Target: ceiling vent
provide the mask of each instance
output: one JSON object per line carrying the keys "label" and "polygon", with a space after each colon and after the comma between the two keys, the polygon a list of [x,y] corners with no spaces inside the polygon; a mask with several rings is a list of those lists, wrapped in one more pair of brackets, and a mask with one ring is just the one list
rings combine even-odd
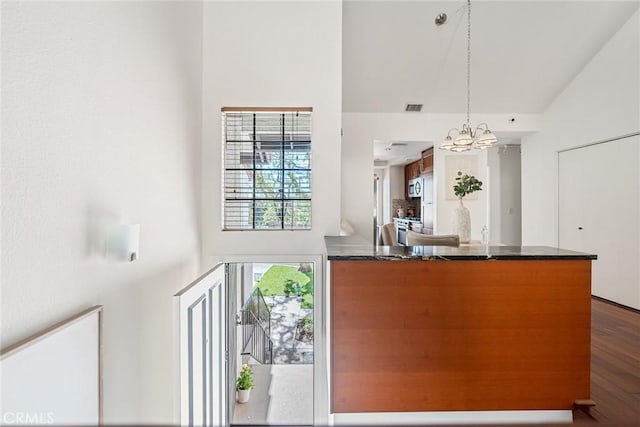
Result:
{"label": "ceiling vent", "polygon": [[423,105],[424,104],[407,104],[405,110],[407,112],[421,112]]}
{"label": "ceiling vent", "polygon": [[405,142],[401,142],[393,141],[385,147],[386,152],[387,151],[391,151],[393,147],[401,147],[406,146],[409,144]]}

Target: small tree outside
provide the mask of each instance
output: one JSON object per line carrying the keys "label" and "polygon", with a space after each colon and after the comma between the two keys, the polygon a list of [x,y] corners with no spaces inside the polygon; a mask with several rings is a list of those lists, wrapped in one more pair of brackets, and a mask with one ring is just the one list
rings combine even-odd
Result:
{"label": "small tree outside", "polygon": [[296,282],[295,282],[291,279],[286,279],[285,281],[284,288],[283,290],[286,297],[290,297],[291,293],[295,293],[295,288]]}

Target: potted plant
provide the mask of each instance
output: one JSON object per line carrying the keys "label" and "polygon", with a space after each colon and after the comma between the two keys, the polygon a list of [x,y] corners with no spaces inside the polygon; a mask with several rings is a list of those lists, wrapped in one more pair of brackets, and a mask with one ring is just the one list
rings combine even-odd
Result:
{"label": "potted plant", "polygon": [[474,192],[482,190],[482,182],[472,175],[464,174],[460,171],[458,171],[454,188],[454,193],[458,198],[460,203],[454,212],[454,227],[455,231],[459,236],[460,242],[467,243],[470,241],[471,227],[469,210],[463,205],[463,199],[465,196]]}
{"label": "potted plant", "polygon": [[458,197],[460,201],[467,195],[473,193],[473,192],[482,190],[483,183],[476,178],[476,177],[472,175],[464,174],[460,171],[458,171],[457,174],[459,176],[455,177],[456,183],[453,188],[454,188],[454,194]]}
{"label": "potted plant", "polygon": [[237,401],[240,403],[246,403],[249,399],[250,395],[250,391],[254,386],[253,375],[252,371],[248,364],[243,364],[241,371],[236,381],[237,397]]}

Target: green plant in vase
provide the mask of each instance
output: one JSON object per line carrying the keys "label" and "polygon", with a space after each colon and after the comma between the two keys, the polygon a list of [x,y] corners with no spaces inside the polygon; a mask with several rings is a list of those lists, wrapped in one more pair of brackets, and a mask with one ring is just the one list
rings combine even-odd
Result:
{"label": "green plant in vase", "polygon": [[248,364],[244,364],[236,382],[236,386],[238,390],[251,390],[254,386],[253,373]]}
{"label": "green plant in vase", "polygon": [[236,381],[236,387],[238,394],[237,402],[241,403],[246,403],[249,399],[250,391],[254,386],[253,373],[249,365],[243,364],[241,371]]}
{"label": "green plant in vase", "polygon": [[454,193],[459,199],[459,205],[454,211],[454,227],[455,233],[459,235],[460,242],[464,243],[468,243],[470,240],[471,231],[470,212],[463,204],[463,198],[468,195],[481,190],[483,183],[474,176],[458,171],[457,173],[456,182],[453,187]]}
{"label": "green plant in vase", "polygon": [[454,190],[454,194],[461,200],[467,195],[473,193],[473,192],[482,190],[483,183],[474,176],[472,175],[464,174],[460,171],[458,171],[457,174],[459,176],[455,177],[456,183],[453,188]]}

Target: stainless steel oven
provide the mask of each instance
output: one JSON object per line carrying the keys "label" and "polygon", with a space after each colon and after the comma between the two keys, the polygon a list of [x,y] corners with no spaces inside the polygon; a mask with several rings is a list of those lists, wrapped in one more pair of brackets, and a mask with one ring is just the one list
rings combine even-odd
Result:
{"label": "stainless steel oven", "polygon": [[405,218],[394,218],[396,229],[396,234],[398,245],[407,246],[407,231],[410,230],[421,232],[422,230],[422,225],[419,218],[413,217],[407,217]]}
{"label": "stainless steel oven", "polygon": [[407,231],[409,227],[409,222],[408,220],[400,219],[395,219],[396,223],[397,239],[398,245],[401,245],[406,246],[407,242],[406,237]]}

